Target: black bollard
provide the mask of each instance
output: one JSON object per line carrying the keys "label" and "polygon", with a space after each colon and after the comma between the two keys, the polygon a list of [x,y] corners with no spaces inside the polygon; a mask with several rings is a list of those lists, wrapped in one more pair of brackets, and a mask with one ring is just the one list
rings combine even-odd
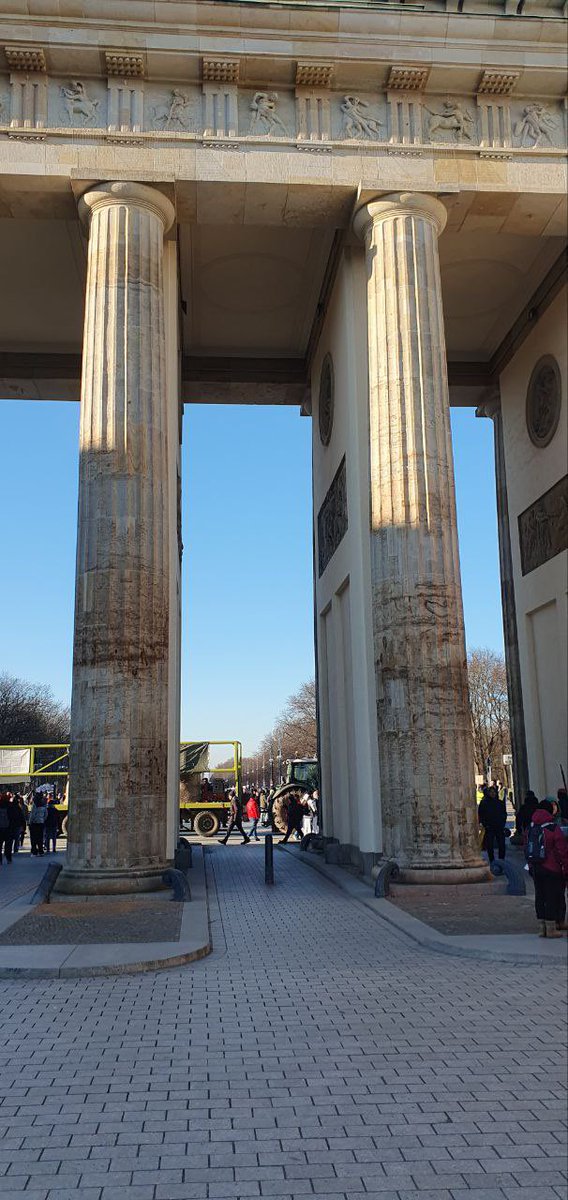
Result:
{"label": "black bollard", "polygon": [[273,844],[273,834],[266,834],[264,843],[265,851],[265,884],[270,885],[274,884]]}

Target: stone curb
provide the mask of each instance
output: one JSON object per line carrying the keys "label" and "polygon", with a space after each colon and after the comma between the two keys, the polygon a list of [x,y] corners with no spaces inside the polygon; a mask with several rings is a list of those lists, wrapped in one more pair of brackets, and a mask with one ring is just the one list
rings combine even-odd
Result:
{"label": "stone curb", "polygon": [[551,941],[549,953],[543,953],[539,945],[535,945],[534,951],[522,948],[517,949],[512,945],[498,947],[478,944],[491,937],[504,937],[513,938],[526,936],[517,934],[497,935],[463,935],[452,937],[442,934],[417,918],[398,908],[387,899],[376,899],[369,886],[340,867],[332,866],[323,862],[316,855],[301,851],[300,847],[287,845],[280,848],[304,864],[310,866],[390,925],[416,943],[423,947],[446,955],[523,966],[529,965],[566,967],[568,945],[565,939]]}
{"label": "stone curb", "polygon": [[[154,942],[12,946],[0,945],[0,979],[44,978],[59,979],[128,974],[177,968],[205,957],[212,951],[208,898],[203,848],[197,844],[193,849],[193,866],[191,870],[192,900],[184,905],[179,942]],[[21,904],[4,911],[0,927],[4,931],[35,908],[35,904]],[[49,958],[60,960],[55,965],[49,966]]]}

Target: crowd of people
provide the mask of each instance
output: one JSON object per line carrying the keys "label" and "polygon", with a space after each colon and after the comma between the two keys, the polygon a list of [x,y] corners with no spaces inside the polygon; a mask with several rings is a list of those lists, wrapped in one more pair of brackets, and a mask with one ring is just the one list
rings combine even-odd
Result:
{"label": "crowd of people", "polygon": [[37,856],[56,852],[60,825],[57,806],[58,800],[57,796],[39,789],[28,796],[8,790],[0,792],[0,865],[12,863],[14,855],[21,851],[28,828],[29,830],[31,854]]}
{"label": "crowd of people", "polygon": [[[535,892],[535,908],[540,937],[561,937],[568,928],[566,920],[566,889],[568,882],[568,791],[562,786],[555,796],[549,795],[540,801],[532,790],[528,791],[515,816],[515,835],[513,841],[523,846],[527,869],[532,876]],[[496,849],[498,860],[504,860],[506,852],[507,824],[507,795],[500,787],[498,781],[493,780],[491,784],[482,786],[482,796],[478,806],[478,819],[483,835],[481,846],[486,852],[490,864],[494,862]]]}
{"label": "crowd of people", "polygon": [[[540,800],[529,790],[515,815],[515,832],[512,842],[523,846],[527,869],[532,876],[535,892],[535,907],[540,937],[561,937],[568,928],[566,917],[566,889],[568,882],[568,792],[564,786],[555,795]],[[31,854],[39,856],[56,851],[60,825],[57,794],[40,788],[29,795],[8,790],[0,791],[0,865],[13,863],[13,856],[21,851],[28,828]],[[271,826],[275,788],[253,788],[241,792],[233,789],[229,792],[230,808],[229,821],[220,842],[225,845],[234,829],[241,834],[243,844],[260,841],[258,828]],[[495,779],[488,785],[482,785],[478,808],[481,844],[490,864],[505,859],[507,839],[511,835],[507,825],[508,791]],[[319,793],[315,790],[301,794],[292,792],[287,796],[286,829],[281,841],[284,845],[293,837],[299,841],[309,834],[319,834]],[[242,821],[246,819],[251,823],[246,831]]]}

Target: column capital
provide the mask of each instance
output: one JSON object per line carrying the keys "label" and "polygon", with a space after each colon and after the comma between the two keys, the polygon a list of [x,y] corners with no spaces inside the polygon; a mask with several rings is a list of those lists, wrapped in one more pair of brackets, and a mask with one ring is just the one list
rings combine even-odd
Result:
{"label": "column capital", "polygon": [[493,419],[501,413],[501,401],[500,390],[497,385],[487,389],[483,399],[476,409],[475,413],[476,417],[487,418]]}
{"label": "column capital", "polygon": [[442,233],[447,221],[447,212],[442,202],[432,195],[420,193],[390,193],[366,203],[355,214],[353,220],[353,230],[360,238],[365,239],[370,229],[381,222],[401,216],[409,216],[426,220],[433,225],[438,236]]}
{"label": "column capital", "polygon": [[173,223],[175,216],[174,206],[166,196],[156,188],[143,184],[125,181],[111,181],[97,184],[79,199],[79,215],[87,225],[93,212],[104,207],[129,206],[146,210],[159,217],[166,233]]}

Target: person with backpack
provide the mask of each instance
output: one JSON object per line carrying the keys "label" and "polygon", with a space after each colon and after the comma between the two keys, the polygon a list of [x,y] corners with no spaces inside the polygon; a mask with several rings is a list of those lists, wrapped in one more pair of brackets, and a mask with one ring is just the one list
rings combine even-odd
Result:
{"label": "person with backpack", "polygon": [[527,859],[535,887],[535,909],[537,919],[540,923],[539,937],[561,937],[563,930],[567,930],[566,915],[565,888],[568,877],[568,842],[554,819],[552,803],[546,797],[534,814],[527,841]]}
{"label": "person with backpack", "polygon": [[505,841],[506,807],[503,801],[499,799],[496,787],[491,786],[486,791],[478,807],[478,820],[485,830],[484,847],[487,852],[489,863],[494,862],[494,850],[496,842],[498,857],[502,861],[505,857]]}

